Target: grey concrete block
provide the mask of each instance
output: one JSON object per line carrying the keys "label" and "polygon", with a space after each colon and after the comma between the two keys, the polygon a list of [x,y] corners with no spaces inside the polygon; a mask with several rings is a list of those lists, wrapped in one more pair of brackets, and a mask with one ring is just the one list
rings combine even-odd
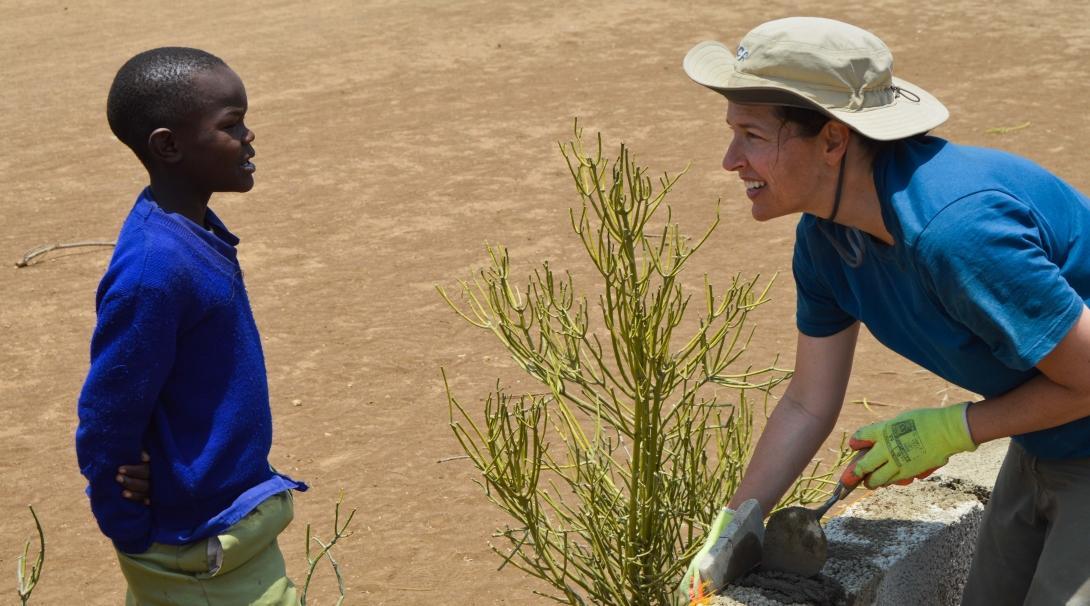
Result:
{"label": "grey concrete block", "polygon": [[976,497],[932,483],[916,483],[907,487],[896,487],[875,492],[873,496],[858,503],[827,525],[826,531],[834,554],[822,572],[839,581],[853,604],[903,605],[907,604],[956,605],[963,587],[984,507]]}

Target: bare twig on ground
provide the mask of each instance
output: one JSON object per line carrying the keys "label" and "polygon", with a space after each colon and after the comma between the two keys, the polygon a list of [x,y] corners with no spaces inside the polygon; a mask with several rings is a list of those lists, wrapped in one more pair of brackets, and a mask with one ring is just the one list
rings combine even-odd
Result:
{"label": "bare twig on ground", "polygon": [[463,460],[470,459],[469,455],[462,455],[458,456],[451,456],[442,458],[435,461],[438,463],[443,463],[458,460]]}
{"label": "bare twig on ground", "polygon": [[82,247],[111,247],[116,245],[116,241],[102,241],[86,241],[67,243],[46,244],[33,248],[26,252],[20,260],[15,263],[16,267],[21,268],[30,265],[34,259],[52,251],[66,249]]}
{"label": "bare twig on ground", "polygon": [[997,135],[1002,135],[1028,128],[1032,124],[1028,121],[1014,126],[988,128],[985,132],[988,134]]}
{"label": "bare twig on ground", "polygon": [[865,397],[864,398],[856,400],[851,401],[852,404],[861,404],[864,408],[870,412],[874,412],[872,406],[884,407],[893,406],[892,404],[885,403],[877,401],[870,400]]}

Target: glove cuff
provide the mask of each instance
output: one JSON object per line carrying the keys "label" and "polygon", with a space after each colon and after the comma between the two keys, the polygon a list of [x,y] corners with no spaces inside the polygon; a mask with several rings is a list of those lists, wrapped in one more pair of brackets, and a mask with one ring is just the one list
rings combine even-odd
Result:
{"label": "glove cuff", "polygon": [[732,520],[736,512],[728,507],[723,507],[709,526],[707,531],[704,545],[701,553],[706,552],[720,537]]}
{"label": "glove cuff", "polygon": [[710,529],[712,531],[717,535],[722,533],[722,532],[734,517],[736,511],[728,507],[724,506],[721,509],[715,520],[714,520]]}
{"label": "glove cuff", "polygon": [[968,421],[968,410],[972,402],[967,401],[951,405],[947,408],[956,419],[951,419],[950,427],[955,429],[957,440],[953,443],[964,452],[971,452],[976,450],[977,444],[973,441],[970,427]]}

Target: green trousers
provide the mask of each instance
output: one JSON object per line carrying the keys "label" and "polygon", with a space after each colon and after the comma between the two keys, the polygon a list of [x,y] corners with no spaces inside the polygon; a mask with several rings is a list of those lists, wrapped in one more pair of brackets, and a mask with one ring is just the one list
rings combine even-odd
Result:
{"label": "green trousers", "polygon": [[169,545],[154,543],[148,551],[140,554],[118,553],[120,566],[128,585],[125,606],[298,606],[296,588],[286,574],[285,563],[277,543],[277,536],[287,527],[293,516],[293,506],[290,491],[269,498],[243,519],[220,535],[183,545]]}
{"label": "green trousers", "polygon": [[1029,455],[1022,447],[1012,441],[986,508],[962,602],[963,606],[1090,606],[1090,458],[1066,460],[1046,460]]}

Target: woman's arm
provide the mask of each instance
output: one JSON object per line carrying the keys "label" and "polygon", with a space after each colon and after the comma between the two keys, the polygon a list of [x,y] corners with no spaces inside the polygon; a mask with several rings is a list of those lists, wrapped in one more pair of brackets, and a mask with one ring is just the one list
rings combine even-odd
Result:
{"label": "woman's arm", "polygon": [[998,438],[1051,428],[1090,415],[1090,311],[1084,307],[1075,325],[1052,351],[1036,364],[1042,374],[1000,396],[971,404],[966,403],[940,408],[927,408],[908,411],[890,420],[870,425],[857,431],[850,442],[853,448],[871,448],[854,467],[853,474],[864,478],[867,487],[876,488],[930,472],[946,463],[951,455],[976,448],[977,444]]}
{"label": "woman's arm", "polygon": [[1090,415],[1090,309],[1084,308],[1075,325],[1053,350],[1036,365],[1041,374],[1020,386],[1002,395],[971,404],[966,414],[972,440],[978,444],[999,438],[1051,428]]}
{"label": "woman's arm", "polygon": [[766,514],[777,504],[790,486],[811,461],[817,450],[830,433],[840,413],[851,369],[860,324],[856,323],[832,336],[816,338],[799,333],[794,373],[783,396],[770,417],[760,437],[746,473],[727,507],[735,509],[748,498],[756,498]]}

